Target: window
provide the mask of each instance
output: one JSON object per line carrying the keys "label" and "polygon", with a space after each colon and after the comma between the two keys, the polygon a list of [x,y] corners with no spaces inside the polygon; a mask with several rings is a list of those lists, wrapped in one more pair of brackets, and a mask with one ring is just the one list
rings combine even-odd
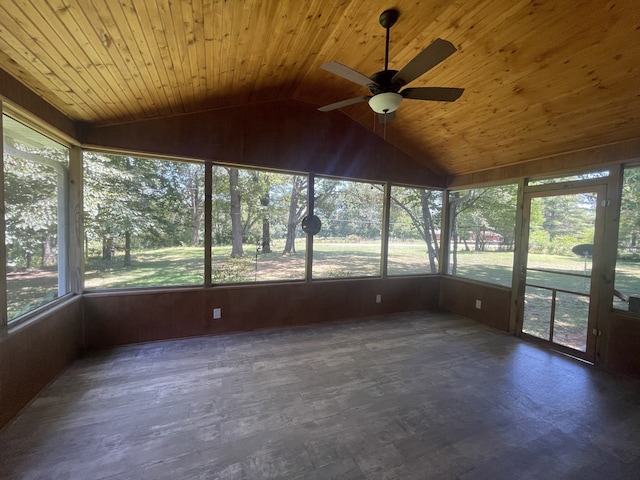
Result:
{"label": "window", "polygon": [[392,275],[421,274],[429,273],[438,274],[438,259],[440,248],[440,233],[442,202],[442,191],[392,186],[391,195],[387,274]]}
{"label": "window", "polygon": [[307,176],[213,165],[212,224],[212,283],[225,283],[305,279],[306,263],[306,237],[299,226],[307,210]]}
{"label": "window", "polygon": [[67,292],[66,267],[66,237],[68,165],[69,152],[67,148],[38,133],[7,116],[3,116],[4,147],[3,151],[5,202],[5,241],[7,253],[6,273],[7,289],[7,319],[11,321],[53,300]]}
{"label": "window", "polygon": [[193,163],[84,152],[85,265],[85,288],[141,287],[204,284],[204,165]]}
{"label": "window", "polygon": [[610,173],[609,170],[602,170],[604,171],[591,172],[589,173],[572,175],[560,177],[554,177],[542,179],[533,179],[528,181],[527,184],[531,186],[550,184],[571,182],[585,180],[608,177]]}
{"label": "window", "polygon": [[450,192],[449,196],[451,225],[448,273],[476,280],[507,286],[511,286],[512,276],[517,195],[517,185],[498,186]]}
{"label": "window", "polygon": [[314,186],[315,194],[314,213],[321,219],[322,227],[319,233],[314,237],[313,247],[313,278],[334,278],[380,276],[382,223],[384,199],[384,190],[381,184],[367,183],[316,177]]}
{"label": "window", "polygon": [[640,166],[626,167],[624,171],[621,201],[617,255],[615,277],[615,286],[616,294],[613,304],[614,308],[633,311],[640,314],[640,306],[635,302],[640,301],[629,297],[640,296]]}

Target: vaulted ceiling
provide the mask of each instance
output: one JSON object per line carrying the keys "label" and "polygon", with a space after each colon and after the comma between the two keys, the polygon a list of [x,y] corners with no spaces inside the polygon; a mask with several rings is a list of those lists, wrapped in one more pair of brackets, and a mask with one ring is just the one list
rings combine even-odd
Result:
{"label": "vaulted ceiling", "polygon": [[296,100],[316,107],[369,93],[365,88],[321,69],[322,64],[335,60],[369,76],[384,68],[385,31],[377,21],[382,10],[395,7],[401,14],[391,33],[389,68],[398,70],[438,37],[451,41],[459,51],[411,83],[411,87],[444,86],[465,88],[463,96],[453,103],[404,100],[394,122],[380,126],[366,102],[323,114],[348,116],[443,174],[458,175],[640,137],[640,7],[637,0],[537,1],[499,0],[442,1],[280,0],[5,0],[0,3],[0,67],[75,122],[104,125],[277,100]]}

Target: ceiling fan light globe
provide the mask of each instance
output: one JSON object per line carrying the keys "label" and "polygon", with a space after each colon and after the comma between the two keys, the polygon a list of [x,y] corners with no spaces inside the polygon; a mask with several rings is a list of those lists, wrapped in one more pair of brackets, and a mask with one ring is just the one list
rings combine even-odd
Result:
{"label": "ceiling fan light globe", "polygon": [[369,99],[369,104],[373,111],[381,114],[394,112],[400,105],[402,101],[403,97],[398,93],[390,92],[386,92],[375,95]]}

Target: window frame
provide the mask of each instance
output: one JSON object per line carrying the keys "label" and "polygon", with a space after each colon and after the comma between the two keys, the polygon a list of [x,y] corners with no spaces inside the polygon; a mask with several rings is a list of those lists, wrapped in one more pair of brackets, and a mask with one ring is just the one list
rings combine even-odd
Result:
{"label": "window frame", "polygon": [[[81,268],[73,268],[71,258],[75,261],[77,257],[70,247],[72,240],[72,232],[77,231],[71,225],[71,212],[75,205],[72,200],[74,184],[71,178],[72,172],[76,164],[78,147],[74,147],[70,142],[49,130],[28,120],[17,110],[8,107],[4,102],[0,101],[0,145],[2,149],[2,156],[0,160],[0,205],[2,206],[0,218],[0,306],[0,338],[8,334],[10,330],[55,307],[73,295],[80,292],[76,290],[78,275],[81,275]],[[9,320],[7,266],[8,253],[6,243],[6,219],[4,213],[4,207],[6,199],[5,188],[5,166],[4,157],[6,147],[4,121],[5,117],[40,135],[66,149],[68,153],[68,165],[40,158],[36,159],[34,154],[17,150],[9,155],[33,157],[25,159],[32,162],[44,164],[54,169],[56,173],[56,205],[57,265],[57,297]],[[74,186],[81,191],[81,184]]]}
{"label": "window frame", "polygon": [[[386,254],[384,259],[385,265],[385,277],[397,278],[398,277],[406,277],[425,276],[442,275],[443,271],[443,262],[442,262],[444,246],[442,241],[444,230],[445,209],[447,202],[444,200],[447,195],[447,190],[442,188],[417,186],[391,183],[389,183],[388,203],[386,209],[386,229],[387,233],[386,250]],[[421,190],[427,190],[433,192],[439,192],[441,196],[440,201],[440,221],[438,227],[440,235],[440,240],[436,239],[438,247],[435,258],[437,266],[436,272],[430,272],[426,271],[421,273],[397,273],[389,274],[389,255],[391,223],[391,211],[393,203],[393,188]]]}
{"label": "window frame", "polygon": [[[517,249],[520,247],[519,242],[521,226],[521,214],[519,214],[519,207],[521,204],[525,178],[520,181],[514,181],[495,183],[489,183],[481,185],[471,185],[447,189],[443,195],[443,217],[444,227],[442,231],[446,240],[441,240],[441,253],[442,257],[441,266],[442,275],[462,280],[480,283],[499,288],[512,288],[514,280],[514,271],[515,273],[518,254]],[[512,253],[511,270],[508,276],[510,282],[503,284],[461,275],[457,273],[451,273],[451,269],[452,241],[451,237],[453,230],[453,211],[451,203],[451,193],[458,192],[481,189],[498,188],[512,186],[516,188],[515,202],[513,206],[514,214],[513,233],[514,235]]]}
{"label": "window frame", "polygon": [[315,236],[308,235],[308,268],[307,281],[314,282],[318,282],[361,279],[372,279],[387,278],[387,257],[388,235],[388,210],[390,186],[390,182],[382,182],[374,180],[367,180],[326,175],[318,175],[314,174],[309,181],[313,185],[313,189],[308,189],[309,193],[309,215],[313,214],[317,214],[316,197],[316,180],[323,179],[339,182],[347,182],[373,185],[380,185],[382,194],[380,232],[380,256],[378,270],[377,274],[373,275],[324,276],[320,277],[314,276],[314,270],[316,269],[314,240]]}
{"label": "window frame", "polygon": [[[625,163],[620,165],[618,172],[619,179],[616,191],[616,195],[619,200],[616,204],[616,215],[618,219],[618,228],[615,234],[615,247],[613,271],[613,280],[611,283],[611,287],[613,294],[610,298],[611,306],[611,311],[617,314],[627,315],[634,318],[640,318],[640,312],[635,312],[630,310],[629,299],[631,295],[627,296],[624,292],[618,291],[616,281],[618,277],[618,250],[620,239],[620,235],[622,208],[622,199],[625,179],[624,176],[627,169],[638,169],[640,172],[640,161]],[[617,297],[628,305],[626,310],[616,307],[616,303],[613,297]],[[622,297],[627,297],[627,301],[619,296],[621,294]]]}

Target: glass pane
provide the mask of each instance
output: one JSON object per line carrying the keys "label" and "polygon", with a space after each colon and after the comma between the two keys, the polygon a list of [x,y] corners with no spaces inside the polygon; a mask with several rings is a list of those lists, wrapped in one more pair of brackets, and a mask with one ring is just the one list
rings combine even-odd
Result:
{"label": "glass pane", "polygon": [[591,274],[597,198],[597,193],[587,192],[575,194],[563,194],[532,198],[529,213],[528,247],[523,332],[547,339],[576,350],[586,352],[589,312],[589,295],[591,287]]}
{"label": "glass pane", "polygon": [[607,169],[602,171],[594,172],[583,174],[579,174],[562,177],[555,177],[543,179],[535,179],[528,181],[528,185],[534,186],[539,185],[559,183],[564,183],[574,181],[584,180],[598,178],[608,177],[610,173]]}
{"label": "glass pane", "polygon": [[633,311],[640,314],[640,301],[629,301],[629,297],[640,297],[640,166],[625,168],[624,172],[620,216],[615,281],[615,289],[618,295],[614,297],[614,308]]}
{"label": "glass pane", "polygon": [[65,215],[65,191],[68,175],[68,149],[8,117],[3,115],[3,126],[5,139],[3,156],[5,181],[5,208],[7,263],[7,305],[9,321],[49,302],[66,292],[64,252],[64,224],[61,215]]}
{"label": "glass pane", "polygon": [[213,166],[212,282],[217,283],[228,283],[304,279],[306,266],[306,236],[301,228],[301,221],[307,211],[307,176],[218,166]]}
{"label": "glass pane", "polygon": [[525,290],[525,303],[523,327],[522,332],[544,339],[549,340],[550,336],[550,325],[552,301],[552,291],[550,290],[532,287],[527,286]]}
{"label": "glass pane", "polygon": [[[533,271],[529,269],[527,273],[527,283],[531,285],[535,285],[581,293],[589,294],[591,283],[590,277],[574,276],[563,273]],[[540,255],[529,255],[538,265],[549,265],[544,268],[552,268],[557,265],[545,262],[543,257],[541,260]],[[589,259],[587,274],[591,273],[591,260]],[[574,273],[582,274],[582,271]]]}
{"label": "glass pane", "polygon": [[558,292],[556,299],[554,327],[553,342],[581,351],[586,351],[586,339],[587,325],[589,310],[589,297]]}
{"label": "glass pane", "polygon": [[438,264],[442,202],[442,191],[391,186],[391,199],[387,271],[389,275],[424,274],[438,274]]}
{"label": "glass pane", "polygon": [[590,278],[591,274],[596,201],[596,193],[582,193],[576,194],[562,195],[532,198],[530,212],[529,243],[527,265],[527,283],[577,292],[588,293],[590,288]]}
{"label": "glass pane", "polygon": [[84,167],[85,253],[86,257],[85,288],[122,288],[202,284],[204,271],[203,221],[204,207],[204,166],[200,164],[86,152],[84,152]]}
{"label": "glass pane", "polygon": [[313,265],[313,278],[331,278],[373,276],[380,276],[382,218],[384,195],[382,185],[322,178],[316,178],[315,189],[315,213],[321,219],[322,227],[320,231],[314,238]]}
{"label": "glass pane", "polygon": [[517,185],[508,185],[451,192],[449,198],[452,220],[448,273],[459,276],[505,286],[511,286],[515,235],[515,222],[517,195]]}

